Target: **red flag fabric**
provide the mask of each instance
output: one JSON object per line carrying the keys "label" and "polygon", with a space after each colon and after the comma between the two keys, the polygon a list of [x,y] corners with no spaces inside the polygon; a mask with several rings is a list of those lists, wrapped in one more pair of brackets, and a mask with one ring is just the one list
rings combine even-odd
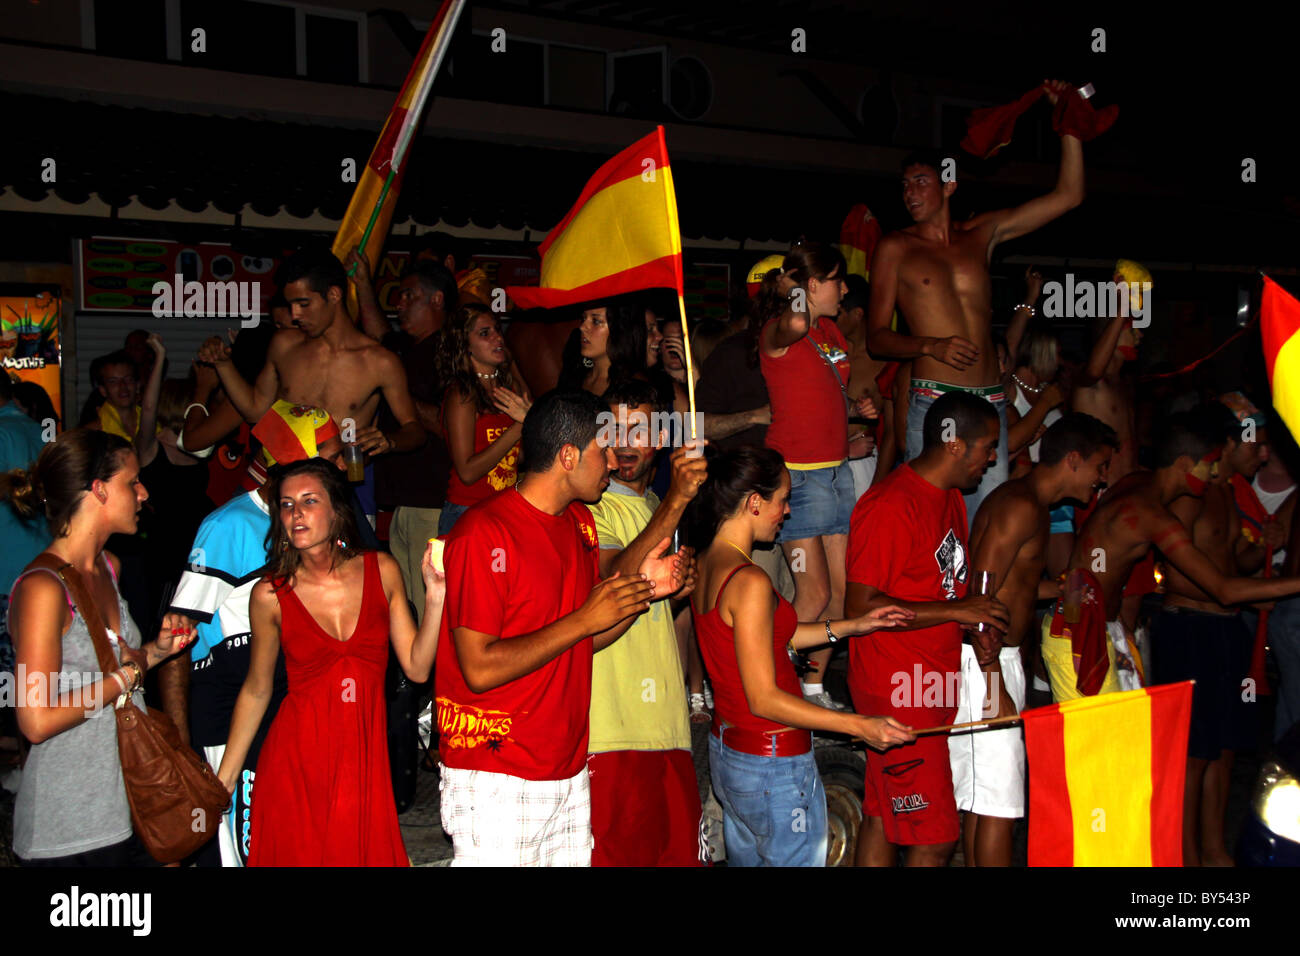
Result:
{"label": "red flag fabric", "polygon": [[[1015,124],[1019,117],[1047,93],[1041,85],[1011,103],[1003,106],[975,109],[967,121],[967,133],[961,143],[962,149],[982,159],[990,158],[1011,142]],[[1090,103],[1074,90],[1060,96],[1053,110],[1053,128],[1059,135],[1071,134],[1085,142],[1106,131],[1117,119],[1119,107],[1113,104],[1100,110],[1094,109]]]}

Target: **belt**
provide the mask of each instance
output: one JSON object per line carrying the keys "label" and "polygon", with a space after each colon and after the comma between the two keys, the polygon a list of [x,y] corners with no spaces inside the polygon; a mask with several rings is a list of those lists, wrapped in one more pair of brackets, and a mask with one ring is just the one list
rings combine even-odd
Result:
{"label": "belt", "polygon": [[732,750],[758,756],[771,757],[786,757],[802,755],[810,751],[812,747],[812,733],[806,730],[796,730],[780,732],[759,732],[725,725],[719,732],[719,724],[716,720],[711,726],[711,734]]}

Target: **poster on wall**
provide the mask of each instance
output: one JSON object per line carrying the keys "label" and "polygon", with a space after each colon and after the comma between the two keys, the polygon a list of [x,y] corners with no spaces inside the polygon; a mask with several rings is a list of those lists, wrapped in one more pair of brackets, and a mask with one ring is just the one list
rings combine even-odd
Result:
{"label": "poster on wall", "polygon": [[75,270],[81,308],[87,311],[115,313],[153,313],[155,301],[154,285],[160,281],[172,286],[190,282],[209,283],[239,283],[241,288],[258,289],[257,301],[249,304],[256,313],[266,314],[268,301],[274,293],[273,276],[281,260],[277,257],[239,253],[231,244],[114,237],[92,237],[77,241]]}
{"label": "poster on wall", "polygon": [[58,285],[0,284],[0,365],[11,380],[30,382],[40,386],[47,393],[56,412],[61,408],[60,373],[61,353],[60,324],[62,313],[62,301]]}

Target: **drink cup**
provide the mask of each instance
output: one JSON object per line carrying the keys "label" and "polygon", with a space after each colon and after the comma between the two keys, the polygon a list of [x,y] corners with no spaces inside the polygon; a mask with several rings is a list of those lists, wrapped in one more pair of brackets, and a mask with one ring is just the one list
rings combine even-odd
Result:
{"label": "drink cup", "polygon": [[363,450],[357,444],[344,444],[343,449],[343,454],[346,467],[348,482],[353,483],[360,483],[364,481],[365,456]]}

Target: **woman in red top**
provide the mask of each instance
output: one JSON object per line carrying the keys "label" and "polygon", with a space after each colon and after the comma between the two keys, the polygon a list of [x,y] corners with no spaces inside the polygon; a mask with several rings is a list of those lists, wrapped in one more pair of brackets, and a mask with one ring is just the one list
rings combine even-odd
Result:
{"label": "woman in red top", "polygon": [[880,750],[914,739],[908,728],[889,717],[873,717],[827,709],[803,700],[788,649],[812,647],[906,622],[913,613],[895,606],[882,607],[858,619],[800,623],[792,606],[778,595],[766,574],[749,560],[755,542],[772,541],[789,509],[790,477],[778,452],[746,445],[711,458],[708,478],[697,495],[692,522],[699,546],[698,578],[691,601],[700,648],[713,683],[716,706],[710,746],[711,783],[724,809],[724,836],[730,865],[825,865],[827,849],[826,803],[812,751],[812,729],[856,736]]}
{"label": "woman in red top", "polygon": [[465,303],[447,320],[438,354],[439,373],[446,384],[443,406],[443,419],[448,449],[453,463],[446,499],[438,524],[438,536],[445,536],[469,507],[515,484],[522,423],[531,402],[524,384],[516,385],[511,373],[512,362],[496,315],[478,303]]}
{"label": "woman in red top", "polygon": [[[767,446],[781,453],[791,474],[791,518],[781,533],[781,542],[795,579],[794,607],[800,619],[815,620],[825,615],[838,616],[843,610],[846,552],[850,518],[855,502],[853,475],[848,464],[848,416],[874,419],[878,413],[868,397],[851,404],[847,398],[850,373],[848,344],[833,321],[846,290],[844,259],[834,247],[801,240],[789,252],[772,290],[763,295],[759,306],[766,318],[759,337],[760,364],[770,397],[771,423],[766,436]],[[826,707],[839,707],[824,690],[821,679],[831,655],[828,648],[810,656],[818,671],[801,689],[809,700]]]}
{"label": "woman in red top", "polygon": [[384,553],[358,552],[349,489],[339,468],[317,457],[273,469],[268,575],[255,586],[250,599],[251,662],[233,713],[230,734],[218,775],[232,793],[271,697],[277,658],[283,647],[290,688],[274,719],[257,762],[249,857],[249,866],[406,866],[408,862],[400,832],[390,776],[384,682],[390,641],[401,668],[415,684],[428,679],[436,651],[446,583],[427,550],[421,572],[426,588],[424,622],[417,632],[396,560]]}

